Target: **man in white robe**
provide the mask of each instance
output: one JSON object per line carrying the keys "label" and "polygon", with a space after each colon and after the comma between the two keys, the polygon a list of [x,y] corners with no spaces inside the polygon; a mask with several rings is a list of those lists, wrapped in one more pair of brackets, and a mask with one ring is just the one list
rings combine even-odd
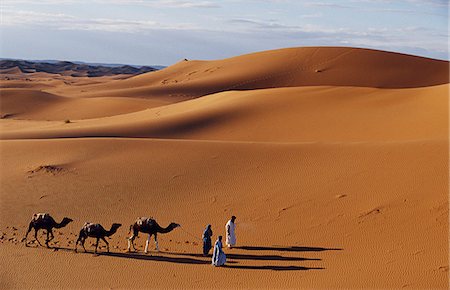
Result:
{"label": "man in white robe", "polygon": [[235,228],[236,228],[235,222],[236,218],[235,216],[232,216],[230,220],[227,222],[226,227],[226,243],[228,247],[229,248],[233,248],[231,247],[235,246],[236,242]]}
{"label": "man in white robe", "polygon": [[216,242],[215,242],[213,254],[212,259],[212,265],[215,266],[223,266],[226,262],[226,256],[222,249],[222,236],[218,236],[218,238]]}

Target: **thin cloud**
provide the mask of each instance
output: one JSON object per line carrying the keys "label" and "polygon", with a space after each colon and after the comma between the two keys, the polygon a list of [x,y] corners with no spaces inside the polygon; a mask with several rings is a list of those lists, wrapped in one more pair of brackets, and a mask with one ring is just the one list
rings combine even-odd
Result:
{"label": "thin cloud", "polygon": [[57,30],[91,30],[113,32],[120,32],[137,33],[152,29],[175,29],[180,30],[197,29],[198,27],[190,23],[178,23],[175,25],[169,25],[149,20],[137,20],[119,19],[101,18],[85,19],[62,13],[45,13],[32,11],[18,10],[20,11],[10,10],[4,10],[2,25],[7,26],[38,26],[45,27]]}
{"label": "thin cloud", "polygon": [[[334,9],[345,9],[361,11],[365,12],[386,13],[408,14],[425,15],[430,15],[442,17],[447,17],[449,11],[446,9],[441,13],[426,10],[422,9],[404,9],[385,7],[381,8],[369,7],[364,7],[352,5],[337,4],[330,2],[305,2],[302,4],[306,7],[312,7]],[[387,0],[351,0],[350,3],[358,4],[365,3],[380,4],[380,2],[385,3],[385,5],[392,4],[406,3],[407,4],[417,6],[422,6],[431,5],[436,8],[440,8],[449,7],[449,3],[445,0],[444,1],[438,0],[430,0],[426,1],[416,0],[401,0],[397,1]]]}
{"label": "thin cloud", "polygon": [[421,27],[406,27],[394,29],[390,28],[371,28],[359,30],[342,27],[329,27],[309,24],[301,25],[285,25],[278,23],[268,22],[252,19],[233,19],[229,21],[229,25],[238,25],[242,32],[251,34],[258,33],[269,35],[276,33],[285,38],[307,40],[317,44],[322,43],[326,45],[331,43],[352,46],[363,46],[391,50],[396,48],[401,49],[407,48],[412,51],[424,50],[441,54],[447,53],[447,48],[446,43],[448,36],[437,30]]}
{"label": "thin cloud", "polygon": [[157,8],[217,8],[222,7],[219,5],[211,1],[197,1],[175,0],[89,0],[91,1],[85,0],[3,0],[2,5],[26,4],[37,5],[58,5],[85,4],[89,4],[96,3],[112,5],[134,5],[145,6]]}
{"label": "thin cloud", "polygon": [[391,3],[402,4],[413,4],[419,6],[428,6],[430,5],[438,7],[449,7],[450,4],[449,4],[448,0],[351,0],[351,2],[356,3],[370,3],[377,4],[381,3],[379,2],[393,4]]}
{"label": "thin cloud", "polygon": [[348,5],[332,3],[333,2],[304,2],[303,5],[307,7],[315,7],[328,8],[332,8],[337,9],[335,8],[342,9],[351,9],[355,7],[353,7]]}

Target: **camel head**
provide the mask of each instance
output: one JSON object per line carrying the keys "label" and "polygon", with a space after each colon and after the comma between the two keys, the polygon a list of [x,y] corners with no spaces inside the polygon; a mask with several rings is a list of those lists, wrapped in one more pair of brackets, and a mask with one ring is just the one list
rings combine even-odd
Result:
{"label": "camel head", "polygon": [[182,225],[173,222],[171,224],[170,222],[169,228],[174,229],[181,226]]}
{"label": "camel head", "polygon": [[56,228],[62,228],[66,226],[68,224],[73,221],[72,219],[65,217],[64,217],[62,221],[60,221],[62,222],[58,224],[57,222],[56,225],[53,226]]}
{"label": "camel head", "polygon": [[70,222],[74,222],[73,221],[71,218],[65,217],[64,217],[61,223],[62,224],[66,225],[70,223]]}
{"label": "camel head", "polygon": [[109,232],[109,235],[111,235],[115,233],[118,229],[119,228],[123,225],[119,223],[113,223]]}

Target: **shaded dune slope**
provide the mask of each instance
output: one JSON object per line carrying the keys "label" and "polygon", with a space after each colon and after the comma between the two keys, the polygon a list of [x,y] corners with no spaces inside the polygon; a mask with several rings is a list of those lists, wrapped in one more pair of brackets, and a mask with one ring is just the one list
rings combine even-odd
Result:
{"label": "shaded dune slope", "polygon": [[117,97],[113,98],[109,97],[85,98],[69,98],[57,95],[34,89],[0,89],[0,104],[1,102],[0,112],[1,116],[16,119],[47,120],[59,120],[76,119],[99,118],[117,115],[144,110],[150,108],[160,106],[167,103],[159,100],[150,100],[142,99]]}
{"label": "shaded dune slope", "polygon": [[309,87],[266,89],[262,90],[223,92],[188,101],[112,117],[77,121],[72,124],[46,123],[37,128],[16,130],[13,123],[2,131],[2,139],[81,137],[142,137],[240,141],[288,142],[321,141],[359,141],[406,140],[446,138],[448,131],[447,105],[448,101],[448,84],[426,88],[402,89],[386,89],[343,87]]}
{"label": "shaded dune slope", "polygon": [[447,61],[437,60],[403,54],[367,49],[340,47],[301,47],[267,51],[244,55],[221,60],[207,61],[183,61],[160,71],[144,74],[124,80],[110,83],[84,87],[83,91],[75,89],[67,91],[68,94],[81,94],[87,96],[96,96],[106,94],[111,96],[128,95],[136,97],[145,97],[168,96],[180,99],[186,99],[193,98],[223,91],[305,86],[347,86],[389,88],[406,88],[430,86],[448,83],[449,75]]}

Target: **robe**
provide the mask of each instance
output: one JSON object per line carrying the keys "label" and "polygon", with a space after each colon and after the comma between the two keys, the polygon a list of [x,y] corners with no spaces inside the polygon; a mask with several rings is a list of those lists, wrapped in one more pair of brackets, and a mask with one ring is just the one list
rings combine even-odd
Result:
{"label": "robe", "polygon": [[214,249],[212,259],[212,265],[217,266],[221,266],[225,264],[226,260],[226,256],[222,249],[222,242],[218,240],[217,240],[214,246]]}
{"label": "robe", "polygon": [[231,220],[229,220],[226,225],[226,245],[227,243],[228,247],[233,246],[236,244],[235,225],[236,224],[231,221]]}
{"label": "robe", "polygon": [[212,231],[209,225],[205,230],[203,234],[202,241],[203,239],[203,253],[205,256],[208,255],[209,252],[212,247],[212,240],[211,242]]}

